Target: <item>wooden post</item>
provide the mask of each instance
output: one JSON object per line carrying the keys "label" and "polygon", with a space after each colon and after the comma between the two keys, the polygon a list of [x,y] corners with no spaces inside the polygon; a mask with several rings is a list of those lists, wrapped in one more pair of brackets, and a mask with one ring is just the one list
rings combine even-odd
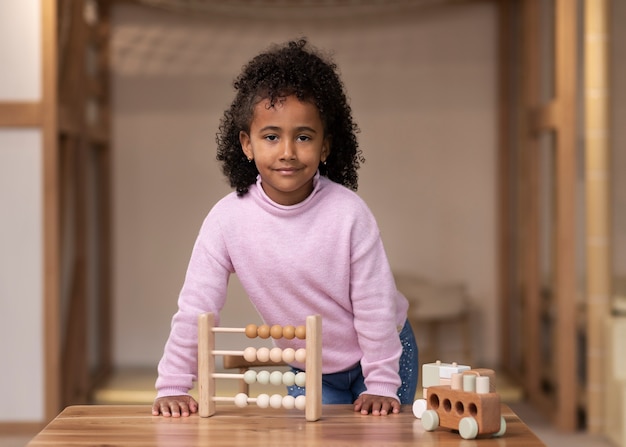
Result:
{"label": "wooden post", "polygon": [[540,296],[539,257],[540,229],[539,216],[539,178],[538,157],[539,145],[536,136],[537,129],[533,127],[532,112],[538,109],[540,101],[540,81],[539,77],[540,67],[538,57],[540,45],[540,31],[537,18],[541,15],[538,1],[522,2],[522,25],[524,30],[522,48],[522,68],[524,72],[521,101],[524,113],[521,117],[522,141],[521,155],[522,177],[519,183],[521,207],[520,221],[522,236],[521,248],[522,266],[519,280],[523,287],[523,337],[525,341],[522,345],[523,353],[524,387],[532,403],[545,406],[540,386],[541,378],[541,351],[537,348],[541,345],[540,332],[541,315],[540,306]]}
{"label": "wooden post", "polygon": [[603,433],[605,424],[604,403],[606,396],[605,370],[608,365],[605,335],[605,322],[610,312],[611,279],[610,190],[610,155],[609,132],[610,124],[609,109],[609,70],[608,31],[609,13],[608,0],[585,0],[585,33],[584,45],[585,63],[584,67],[585,77],[584,95],[585,105],[585,176],[586,198],[586,249],[587,337],[587,430],[595,434]]}
{"label": "wooden post", "polygon": [[558,113],[556,147],[556,187],[555,242],[556,254],[555,277],[557,319],[556,324],[556,341],[554,353],[557,366],[557,401],[556,424],[560,429],[572,431],[577,427],[577,408],[580,388],[576,371],[578,350],[576,344],[579,303],[577,302],[576,243],[576,210],[577,108],[577,34],[578,14],[576,4],[568,0],[555,0],[555,84]]}
{"label": "wooden post", "polygon": [[215,349],[215,336],[213,330],[215,320],[213,313],[202,313],[198,319],[198,376],[199,398],[199,417],[211,417],[215,412],[215,380],[213,376],[215,369],[215,360],[212,353]]}
{"label": "wooden post", "polygon": [[[576,203],[577,55],[577,31],[578,15],[576,3],[566,0],[554,0],[554,22],[548,32],[554,31],[554,98],[541,98],[542,62],[548,62],[542,55],[542,48],[551,41],[541,37],[539,26],[545,4],[536,0],[523,1],[524,57],[524,126],[526,133],[523,138],[525,177],[522,184],[527,191],[524,200],[527,217],[523,225],[525,235],[523,283],[525,287],[525,309],[524,317],[527,339],[524,361],[526,372],[526,389],[532,402],[537,404],[554,417],[554,421],[559,428],[570,431],[576,429],[579,392],[577,377],[577,328],[578,312],[576,270]],[[541,223],[549,225],[550,260],[551,286],[546,296],[550,308],[542,302],[541,253]],[[546,167],[553,169],[554,185],[541,185],[540,137],[547,132],[554,132],[553,148],[554,158]],[[543,190],[550,194],[553,206],[548,217],[542,216],[540,193]],[[549,340],[541,340],[541,321],[542,315],[548,317],[552,324],[549,328],[555,335]],[[541,356],[542,344],[548,342],[551,363],[546,367],[547,358]],[[547,381],[549,386],[548,393],[543,387]]]}
{"label": "wooden post", "polygon": [[322,338],[322,320],[319,314],[314,316],[308,316],[306,320],[306,402],[305,417],[307,421],[316,421],[321,418],[322,408],[322,360],[321,356]]}
{"label": "wooden post", "polygon": [[43,245],[44,254],[43,277],[43,305],[44,319],[42,323],[44,328],[45,396],[45,417],[48,421],[53,419],[61,408],[61,381],[60,348],[61,344],[60,325],[60,231],[59,195],[58,118],[57,72],[58,68],[57,51],[57,0],[40,0],[42,15],[42,31],[41,35],[42,53],[42,84],[41,119],[43,150]]}

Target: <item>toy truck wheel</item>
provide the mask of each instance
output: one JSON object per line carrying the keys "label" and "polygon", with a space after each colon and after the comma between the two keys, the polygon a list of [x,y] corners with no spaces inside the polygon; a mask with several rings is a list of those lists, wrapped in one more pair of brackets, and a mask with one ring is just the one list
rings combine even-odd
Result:
{"label": "toy truck wheel", "polygon": [[423,428],[427,431],[432,431],[436,429],[439,425],[439,417],[436,411],[432,410],[426,410],[422,415],[421,419]]}
{"label": "toy truck wheel", "polygon": [[426,411],[427,407],[426,400],[424,399],[417,399],[413,404],[412,408],[414,416],[418,419],[421,419],[424,412]]}
{"label": "toy truck wheel", "polygon": [[500,437],[504,435],[506,431],[506,422],[503,416],[501,416],[501,420],[500,429],[498,432],[493,435],[493,437]]}
{"label": "toy truck wheel", "polygon": [[459,432],[462,438],[467,440],[476,438],[478,431],[478,425],[476,421],[473,417],[465,417],[460,420],[459,425]]}

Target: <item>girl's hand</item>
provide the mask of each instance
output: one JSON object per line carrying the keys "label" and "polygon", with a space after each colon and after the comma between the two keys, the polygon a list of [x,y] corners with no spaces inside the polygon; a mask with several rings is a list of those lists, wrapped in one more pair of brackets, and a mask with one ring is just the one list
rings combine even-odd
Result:
{"label": "girl's hand", "polygon": [[153,404],[152,409],[152,415],[157,416],[161,414],[165,417],[179,417],[181,416],[186,417],[198,411],[198,404],[190,395],[181,395],[179,396],[169,396],[157,398]]}
{"label": "girl's hand", "polygon": [[400,403],[395,398],[366,394],[361,394],[354,403],[354,411],[366,415],[370,413],[373,415],[386,415],[390,413],[400,413]]}

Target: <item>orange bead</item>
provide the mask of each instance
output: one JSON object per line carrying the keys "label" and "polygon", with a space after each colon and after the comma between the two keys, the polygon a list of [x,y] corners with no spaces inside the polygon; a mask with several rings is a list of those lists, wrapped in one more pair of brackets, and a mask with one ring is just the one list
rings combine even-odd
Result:
{"label": "orange bead", "polygon": [[306,337],[306,327],[304,326],[297,326],[295,330],[295,337],[299,339],[305,339]]}
{"label": "orange bead", "polygon": [[249,338],[256,338],[257,336],[257,325],[255,324],[248,324],[245,328],[245,335]]}
{"label": "orange bead", "polygon": [[291,325],[288,325],[283,327],[282,336],[286,339],[292,340],[295,336],[295,327]]}
{"label": "orange bead", "polygon": [[277,339],[278,339],[282,338],[283,334],[283,330],[282,326],[278,325],[273,325],[270,330],[270,334],[272,338]]}
{"label": "orange bead", "polygon": [[270,329],[269,325],[265,324],[262,325],[257,328],[257,334],[259,338],[265,339],[269,338],[270,334]]}

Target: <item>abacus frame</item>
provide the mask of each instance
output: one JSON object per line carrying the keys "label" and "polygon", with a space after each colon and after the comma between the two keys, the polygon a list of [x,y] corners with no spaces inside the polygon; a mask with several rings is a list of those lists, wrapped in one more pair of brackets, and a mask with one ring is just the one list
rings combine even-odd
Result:
{"label": "abacus frame", "polygon": [[[209,312],[199,315],[198,320],[198,377],[199,399],[199,417],[210,417],[216,413],[216,387],[215,356],[228,354],[241,355],[243,351],[216,351],[215,346],[215,333],[244,333],[246,328],[223,328],[215,326],[215,315]],[[306,353],[305,366],[306,378],[305,387],[306,391],[305,416],[306,421],[314,422],[321,418],[322,404],[321,335],[322,323],[320,315],[311,315],[306,318],[306,326],[305,345]]]}

